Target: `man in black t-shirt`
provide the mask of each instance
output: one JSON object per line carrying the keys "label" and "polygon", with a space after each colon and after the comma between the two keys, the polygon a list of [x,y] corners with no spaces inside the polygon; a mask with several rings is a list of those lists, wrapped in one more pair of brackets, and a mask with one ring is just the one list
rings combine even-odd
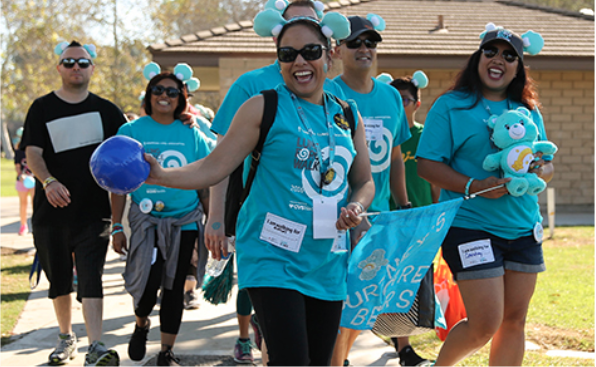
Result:
{"label": "man in black t-shirt", "polygon": [[62,364],[75,357],[77,351],[75,335],[72,330],[71,315],[71,293],[73,289],[73,252],[78,275],[77,300],[81,303],[90,345],[84,365],[119,365],[119,358],[116,350],[108,350],[101,341],[102,331],[103,303],[102,275],[109,241],[111,212],[108,193],[98,186],[90,173],[89,160],[96,147],[104,140],[116,134],[119,127],[126,121],[122,112],[112,103],[88,91],[88,84],[95,67],[92,60],[95,56],[95,47],[74,42],[57,47],[60,60],[57,68],[62,80],[61,88],[35,100],[29,110],[26,118],[22,146],[26,153],[29,167],[37,178],[32,223],[34,241],[42,267],[50,283],[49,296],[52,299],[60,330],[57,348],[49,355],[49,365]]}

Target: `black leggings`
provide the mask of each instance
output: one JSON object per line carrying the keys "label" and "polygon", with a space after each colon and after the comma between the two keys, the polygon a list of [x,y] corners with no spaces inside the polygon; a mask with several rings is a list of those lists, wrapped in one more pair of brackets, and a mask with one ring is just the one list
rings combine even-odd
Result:
{"label": "black leggings", "polygon": [[[192,255],[193,248],[199,232],[195,230],[193,231],[181,231],[180,246],[178,261],[172,290],[162,289],[160,312],[160,330],[165,333],[172,334],[177,334],[180,328],[183,310],[184,285],[190,264],[189,260]],[[157,292],[161,285],[162,275],[164,260],[159,251],[155,263],[152,265],[147,284],[138,306],[134,314],[139,317],[147,317],[152,311],[156,303],[157,297]]]}
{"label": "black leggings", "polygon": [[306,296],[294,290],[275,288],[248,288],[249,295],[258,318],[260,326],[267,344],[269,360],[269,365],[282,366],[295,366],[302,365],[329,366],[333,350],[338,332],[342,308],[342,301],[325,301]]}

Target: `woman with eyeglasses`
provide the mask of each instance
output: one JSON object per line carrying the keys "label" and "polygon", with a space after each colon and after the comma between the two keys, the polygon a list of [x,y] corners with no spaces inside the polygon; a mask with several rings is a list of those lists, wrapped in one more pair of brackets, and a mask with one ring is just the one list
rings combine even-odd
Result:
{"label": "woman with eyeglasses", "polygon": [[[172,351],[181,322],[184,302],[184,286],[200,224],[203,217],[203,206],[197,190],[183,190],[148,184],[144,184],[131,194],[132,203],[130,208],[129,219],[132,233],[128,244],[121,224],[126,196],[112,194],[112,240],[115,251],[121,254],[128,253],[124,276],[126,289],[133,297],[136,320],[135,330],[129,343],[128,352],[130,358],[136,362],[145,358],[147,337],[150,327],[149,316],[156,303],[158,290],[162,287],[160,311],[161,348],[157,358],[157,365],[179,365]],[[153,77],[147,84],[144,109],[147,115],[125,124],[119,129],[118,134],[129,136],[142,143],[145,151],[165,167],[181,167],[205,157],[210,151],[205,138],[197,128],[189,130],[179,118],[187,107],[187,92],[182,81],[172,73],[165,71]]]}
{"label": "woman with eyeglasses", "polygon": [[[311,18],[294,18],[284,22],[277,37],[277,54],[284,82],[276,87],[278,101],[275,120],[265,140],[259,165],[250,193],[239,213],[236,231],[236,249],[238,257],[238,288],[248,290],[268,347],[269,365],[329,365],[341,315],[342,304],[347,292],[346,278],[349,246],[346,231],[362,222],[359,216],[369,205],[375,195],[362,123],[354,103],[349,104],[356,118],[356,132],[353,138],[340,104],[323,90],[330,58],[329,39],[321,32],[321,23]],[[146,156],[151,164],[150,183],[181,188],[208,187],[226,178],[249,154],[257,144],[264,107],[264,96],[258,95],[245,102],[237,112],[227,133],[211,154],[203,160],[177,169],[162,169],[152,157]],[[228,251],[224,248],[209,248],[215,258]]]}
{"label": "woman with eyeglasses", "polygon": [[[482,41],[478,50],[471,55],[466,66],[457,76],[454,85],[437,99],[428,113],[417,153],[419,175],[441,189],[441,201],[479,193],[477,197],[464,201],[442,246],[443,255],[458,283],[468,317],[450,331],[436,361],[436,366],[453,365],[476,351],[492,340],[488,365],[521,366],[524,354],[525,323],[529,305],[537,280],[537,273],[545,270],[542,248],[542,223],[537,197],[528,194],[518,197],[511,196],[503,185],[511,179],[502,178],[502,173],[485,171],[482,167],[484,157],[499,150],[491,143],[491,132],[487,125],[488,118],[522,106],[530,110],[534,122],[539,127],[539,140],[547,140],[536,89],[523,60],[525,51],[535,54],[542,48],[543,40],[528,33],[523,35],[526,42],[517,34],[490,24],[481,37]],[[552,157],[538,153],[528,169],[549,182],[554,172]],[[470,262],[466,251],[469,247],[478,252],[478,262]]]}

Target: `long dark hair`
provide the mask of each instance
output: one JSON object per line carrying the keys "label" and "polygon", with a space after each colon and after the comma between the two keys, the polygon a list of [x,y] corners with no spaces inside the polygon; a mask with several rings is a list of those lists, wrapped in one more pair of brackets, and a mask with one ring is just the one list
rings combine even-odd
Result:
{"label": "long dark hair", "polygon": [[150,99],[152,94],[151,91],[152,87],[156,85],[161,81],[165,79],[169,79],[175,81],[177,85],[177,87],[181,92],[178,97],[178,105],[174,112],[174,118],[179,119],[181,114],[187,109],[187,101],[188,95],[184,83],[179,79],[170,71],[164,71],[157,75],[152,78],[149,82],[146,89],[145,93],[145,97],[144,110],[147,115],[151,116],[152,112],[151,99]]}
{"label": "long dark hair", "polygon": [[[541,107],[539,100],[535,82],[529,74],[529,68],[523,65],[523,61],[519,59],[516,77],[512,80],[507,89],[508,98],[514,101],[521,103],[531,111],[536,107]],[[482,83],[478,71],[478,66],[482,52],[480,48],[470,56],[465,67],[457,75],[454,82],[442,95],[452,91],[458,91],[473,94],[475,97],[475,101],[469,108],[475,107],[482,100]]]}

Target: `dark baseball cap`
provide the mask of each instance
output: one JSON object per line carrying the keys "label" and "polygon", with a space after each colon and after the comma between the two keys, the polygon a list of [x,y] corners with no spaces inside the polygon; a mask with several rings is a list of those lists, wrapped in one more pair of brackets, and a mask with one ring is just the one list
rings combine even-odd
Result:
{"label": "dark baseball cap", "polygon": [[341,41],[351,41],[357,38],[362,34],[368,32],[371,36],[371,41],[381,42],[382,38],[380,34],[374,29],[373,23],[369,20],[363,17],[357,16],[350,16],[348,18],[350,22],[351,30],[351,34],[347,38]]}
{"label": "dark baseball cap", "polygon": [[486,32],[486,33],[479,47],[481,49],[487,44],[491,42],[500,40],[506,42],[511,45],[517,54],[520,60],[523,60],[523,54],[524,46],[523,41],[521,37],[515,33],[505,29],[497,29]]}

